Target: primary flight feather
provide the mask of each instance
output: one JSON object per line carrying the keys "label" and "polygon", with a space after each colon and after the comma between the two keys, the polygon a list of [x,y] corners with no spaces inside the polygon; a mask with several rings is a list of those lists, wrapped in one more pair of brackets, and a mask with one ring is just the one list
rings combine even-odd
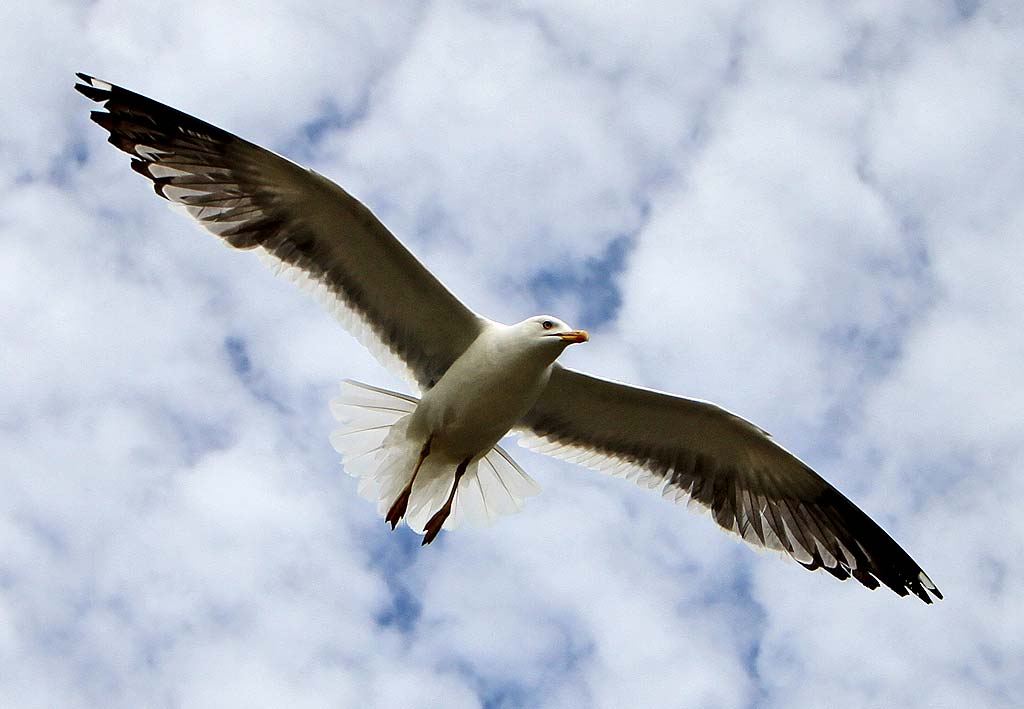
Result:
{"label": "primary flight feather", "polygon": [[393,529],[402,519],[429,544],[442,530],[516,511],[540,488],[497,443],[510,431],[524,434],[523,444],[540,452],[628,478],[709,510],[717,523],[751,544],[784,552],[810,570],[823,569],[841,580],[853,577],[872,590],[883,584],[902,596],[912,593],[927,603],[943,595],[910,556],[866,514],[758,427],[712,404],[609,381],[564,368],[555,361],[568,345],[588,341],[588,335],[553,316],[539,315],[509,326],[473,314],[439,282],[364,205],[325,177],[199,119],[112,84],[79,73],[78,91],[105,107],[91,118],[108,131],[111,144],[132,156],[131,168],[150,179],[159,196],[183,206],[194,219],[233,248],[254,250],[311,287],[345,326],[386,365],[402,374],[421,391],[420,399],[347,380],[331,408],[344,426],[330,436],[348,472],[360,478],[360,493],[374,501]]}

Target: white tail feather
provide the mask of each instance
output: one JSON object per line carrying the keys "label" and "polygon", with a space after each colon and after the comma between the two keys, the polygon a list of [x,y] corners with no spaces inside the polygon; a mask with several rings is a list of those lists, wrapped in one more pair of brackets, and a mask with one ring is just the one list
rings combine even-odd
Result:
{"label": "white tail feather", "polygon": [[[346,379],[341,385],[341,396],[331,401],[331,411],[344,426],[333,432],[330,438],[332,445],[341,455],[345,471],[359,479],[359,494],[370,501],[376,501],[379,515],[384,516],[408,482],[414,470],[425,441],[411,439],[407,434],[409,418],[419,401],[412,397]],[[541,488],[501,447],[495,446],[483,456],[470,462],[460,482],[450,516],[444,525],[444,529],[453,529],[468,521],[472,526],[491,524],[497,517],[520,511],[526,498],[538,494]],[[443,451],[431,451],[421,466],[411,492],[405,518],[409,527],[421,535],[428,520],[447,500],[459,461],[445,455]]]}

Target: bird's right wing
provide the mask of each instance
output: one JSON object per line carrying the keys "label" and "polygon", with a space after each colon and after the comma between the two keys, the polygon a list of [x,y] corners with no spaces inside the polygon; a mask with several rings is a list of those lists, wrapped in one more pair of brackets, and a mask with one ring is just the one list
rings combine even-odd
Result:
{"label": "bird's right wing", "polygon": [[203,121],[138,94],[80,73],[76,90],[107,108],[92,113],[92,119],[110,133],[109,143],[132,156],[131,168],[151,180],[157,195],[184,206],[200,224],[234,248],[262,250],[272,260],[291,269],[297,280],[310,281],[342,323],[383,362],[425,390],[432,386],[481,331],[483,321],[455,298],[388,230],[365,206],[331,181],[280,156]]}
{"label": "bird's right wing", "polygon": [[853,577],[871,589],[882,583],[904,597],[910,591],[927,603],[943,596],[919,566],[879,525],[799,459],[775,443],[766,432],[745,420],[712,404],[596,378],[556,365],[545,391],[520,424],[528,433],[522,444],[542,453],[634,480],[640,485],[661,489],[665,496],[676,501],[688,501],[710,511],[717,524],[750,543],[782,551],[810,570],[823,569],[842,580]]}

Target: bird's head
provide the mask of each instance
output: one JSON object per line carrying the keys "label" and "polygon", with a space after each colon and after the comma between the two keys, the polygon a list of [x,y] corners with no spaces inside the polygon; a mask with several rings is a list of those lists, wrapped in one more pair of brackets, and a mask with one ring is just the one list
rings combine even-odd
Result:
{"label": "bird's head", "polygon": [[575,330],[559,318],[548,315],[538,315],[525,320],[515,326],[523,336],[542,346],[556,348],[560,350],[570,344],[580,343],[589,341],[589,335],[586,330]]}

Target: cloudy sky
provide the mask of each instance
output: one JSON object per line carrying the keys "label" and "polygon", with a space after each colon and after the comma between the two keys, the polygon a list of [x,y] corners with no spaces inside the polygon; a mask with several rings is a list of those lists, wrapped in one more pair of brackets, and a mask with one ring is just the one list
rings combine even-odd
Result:
{"label": "cloudy sky", "polygon": [[[6,707],[148,707],[1009,706],[1024,696],[1024,573],[1024,287],[1024,9],[1014,2],[655,2],[613,10],[582,2],[267,2],[246,8],[209,1],[135,6],[105,1],[6,3],[0,11],[0,56],[6,77],[0,148],[0,704]],[[592,332],[592,341],[565,354],[572,367],[718,402],[766,428],[858,503],[916,557],[947,597],[933,606],[836,580],[742,545],[702,518],[629,484],[511,447],[545,492],[491,529],[451,532],[425,550],[405,527],[392,533],[356,491],[327,441],[334,424],[326,405],[343,377],[403,388],[313,302],[247,254],[234,253],[167,208],[87,118],[92,105],[72,90],[73,71],[85,71],[170,103],[318,169],[360,197],[470,307],[505,322],[548,311]]]}

